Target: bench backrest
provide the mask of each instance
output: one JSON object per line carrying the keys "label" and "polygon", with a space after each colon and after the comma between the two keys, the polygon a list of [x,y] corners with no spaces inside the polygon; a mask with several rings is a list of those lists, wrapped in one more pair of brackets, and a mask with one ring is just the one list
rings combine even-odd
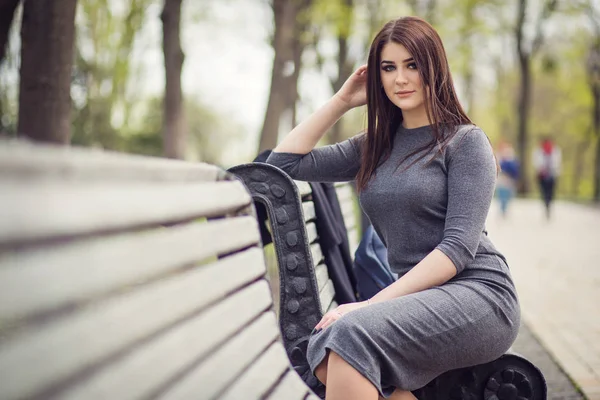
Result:
{"label": "bench backrest", "polygon": [[[312,330],[324,312],[336,306],[334,285],[329,277],[315,224],[316,218],[311,187],[307,182],[294,181],[280,169],[264,163],[247,163],[229,169],[245,183],[256,202],[265,206],[269,218],[271,235],[273,239],[278,268],[278,280],[282,287],[279,291],[279,322],[282,332],[285,349],[293,365],[310,387],[316,390],[318,385],[308,370],[305,356],[308,339]],[[360,238],[359,229],[355,212],[355,196],[349,183],[335,185],[348,234],[352,256]]]}
{"label": "bench backrest", "polygon": [[133,399],[155,397],[169,399],[307,398],[312,395],[291,368],[282,347],[265,272],[264,258],[250,196],[242,184],[215,166],[78,149],[0,142],[0,398]]}

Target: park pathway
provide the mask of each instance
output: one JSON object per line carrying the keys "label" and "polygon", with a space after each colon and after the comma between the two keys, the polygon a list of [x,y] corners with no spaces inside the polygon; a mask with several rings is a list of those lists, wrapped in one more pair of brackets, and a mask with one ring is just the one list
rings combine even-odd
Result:
{"label": "park pathway", "polygon": [[506,256],[516,283],[522,307],[523,321],[533,335],[590,400],[600,399],[600,208],[565,202],[555,202],[551,220],[546,220],[540,200],[517,200],[512,203],[507,217],[503,218],[499,215],[497,203],[493,203],[488,217],[487,226],[490,238]]}

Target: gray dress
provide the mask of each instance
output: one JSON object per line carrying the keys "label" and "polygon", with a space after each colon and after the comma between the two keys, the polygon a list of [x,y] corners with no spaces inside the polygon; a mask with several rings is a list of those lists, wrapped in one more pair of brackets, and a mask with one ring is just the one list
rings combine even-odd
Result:
{"label": "gray dress", "polygon": [[[434,249],[438,249],[451,259],[457,270],[457,275],[443,285],[362,308],[345,315],[329,327],[311,336],[308,349],[308,360],[313,372],[330,350],[334,351],[372,382],[384,397],[388,397],[395,389],[416,390],[448,370],[484,363],[496,359],[507,351],[517,336],[520,320],[520,311],[516,291],[504,258],[495,248],[485,232],[484,225],[493,195],[496,176],[496,165],[491,146],[485,133],[473,125],[463,125],[441,154],[429,154],[406,169],[419,155],[412,156],[398,168],[398,163],[407,155],[430,141],[433,134],[430,127],[407,129],[400,127],[395,137],[391,156],[377,168],[376,174],[359,196],[361,206],[387,247],[390,268],[401,277]],[[365,137],[358,135],[339,144],[318,148],[306,155],[287,153],[272,153],[267,162],[280,167],[295,179],[314,181],[345,181],[354,179],[360,164],[360,143]]]}

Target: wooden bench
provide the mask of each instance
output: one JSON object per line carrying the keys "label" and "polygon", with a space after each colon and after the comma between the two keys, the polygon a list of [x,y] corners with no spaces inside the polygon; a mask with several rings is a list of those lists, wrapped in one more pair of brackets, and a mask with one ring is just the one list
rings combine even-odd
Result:
{"label": "wooden bench", "polygon": [[317,399],[292,369],[281,341],[265,270],[263,251],[251,197],[242,183],[215,166],[78,149],[40,146],[17,142],[0,142],[0,399],[252,399]]}
{"label": "wooden bench", "polygon": [[[294,368],[311,389],[321,396],[324,389],[309,370],[306,359],[306,350],[311,331],[323,314],[336,306],[335,293],[325,265],[315,224],[316,218],[312,201],[310,184],[304,182],[294,181],[280,169],[264,163],[250,163],[233,167],[228,170],[238,176],[248,187],[255,202],[262,204],[267,209],[279,272],[280,295],[279,322],[283,335],[283,343]],[[448,399],[463,400],[517,400],[517,395],[519,400],[542,400],[546,398],[546,385],[544,377],[537,367],[520,355],[512,353],[507,353],[495,361],[484,365],[447,372],[414,393],[419,400],[443,400]],[[348,184],[338,184],[336,188],[348,233],[352,255],[360,240],[354,209],[355,196]]]}

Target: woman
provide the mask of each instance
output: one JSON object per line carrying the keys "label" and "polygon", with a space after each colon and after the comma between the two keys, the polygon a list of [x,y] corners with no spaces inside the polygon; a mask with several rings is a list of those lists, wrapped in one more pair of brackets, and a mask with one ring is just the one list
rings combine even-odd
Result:
{"label": "woman", "polygon": [[556,146],[550,137],[542,137],[539,146],[534,150],[533,157],[533,162],[537,178],[545,208],[546,214],[546,218],[550,220],[551,212],[551,204],[554,198],[556,184],[561,168],[561,161],[562,157],[560,148]]}
{"label": "woman", "polygon": [[519,176],[519,163],[516,157],[513,147],[509,144],[504,142],[500,144],[498,155],[499,174],[496,185],[496,191],[500,206],[501,216],[506,217],[508,210],[509,203],[514,196]]}
{"label": "woman", "polygon": [[[516,338],[520,320],[520,313],[515,289],[504,259],[486,236],[484,224],[494,191],[496,165],[491,146],[485,134],[473,125],[458,102],[441,39],[431,26],[420,18],[407,17],[388,22],[373,40],[366,66],[360,67],[328,102],[290,132],[274,150],[267,162],[283,169],[295,179],[322,181],[340,181],[356,179],[361,205],[387,247],[390,267],[399,276],[398,280],[367,301],[342,305],[323,316],[310,340],[306,357],[316,377],[326,385],[326,399],[375,400],[380,396],[396,399],[415,399],[410,392],[423,386],[445,371],[492,361],[504,353]],[[368,112],[367,132],[335,145],[313,149],[320,138],[346,111],[366,103]]]}

